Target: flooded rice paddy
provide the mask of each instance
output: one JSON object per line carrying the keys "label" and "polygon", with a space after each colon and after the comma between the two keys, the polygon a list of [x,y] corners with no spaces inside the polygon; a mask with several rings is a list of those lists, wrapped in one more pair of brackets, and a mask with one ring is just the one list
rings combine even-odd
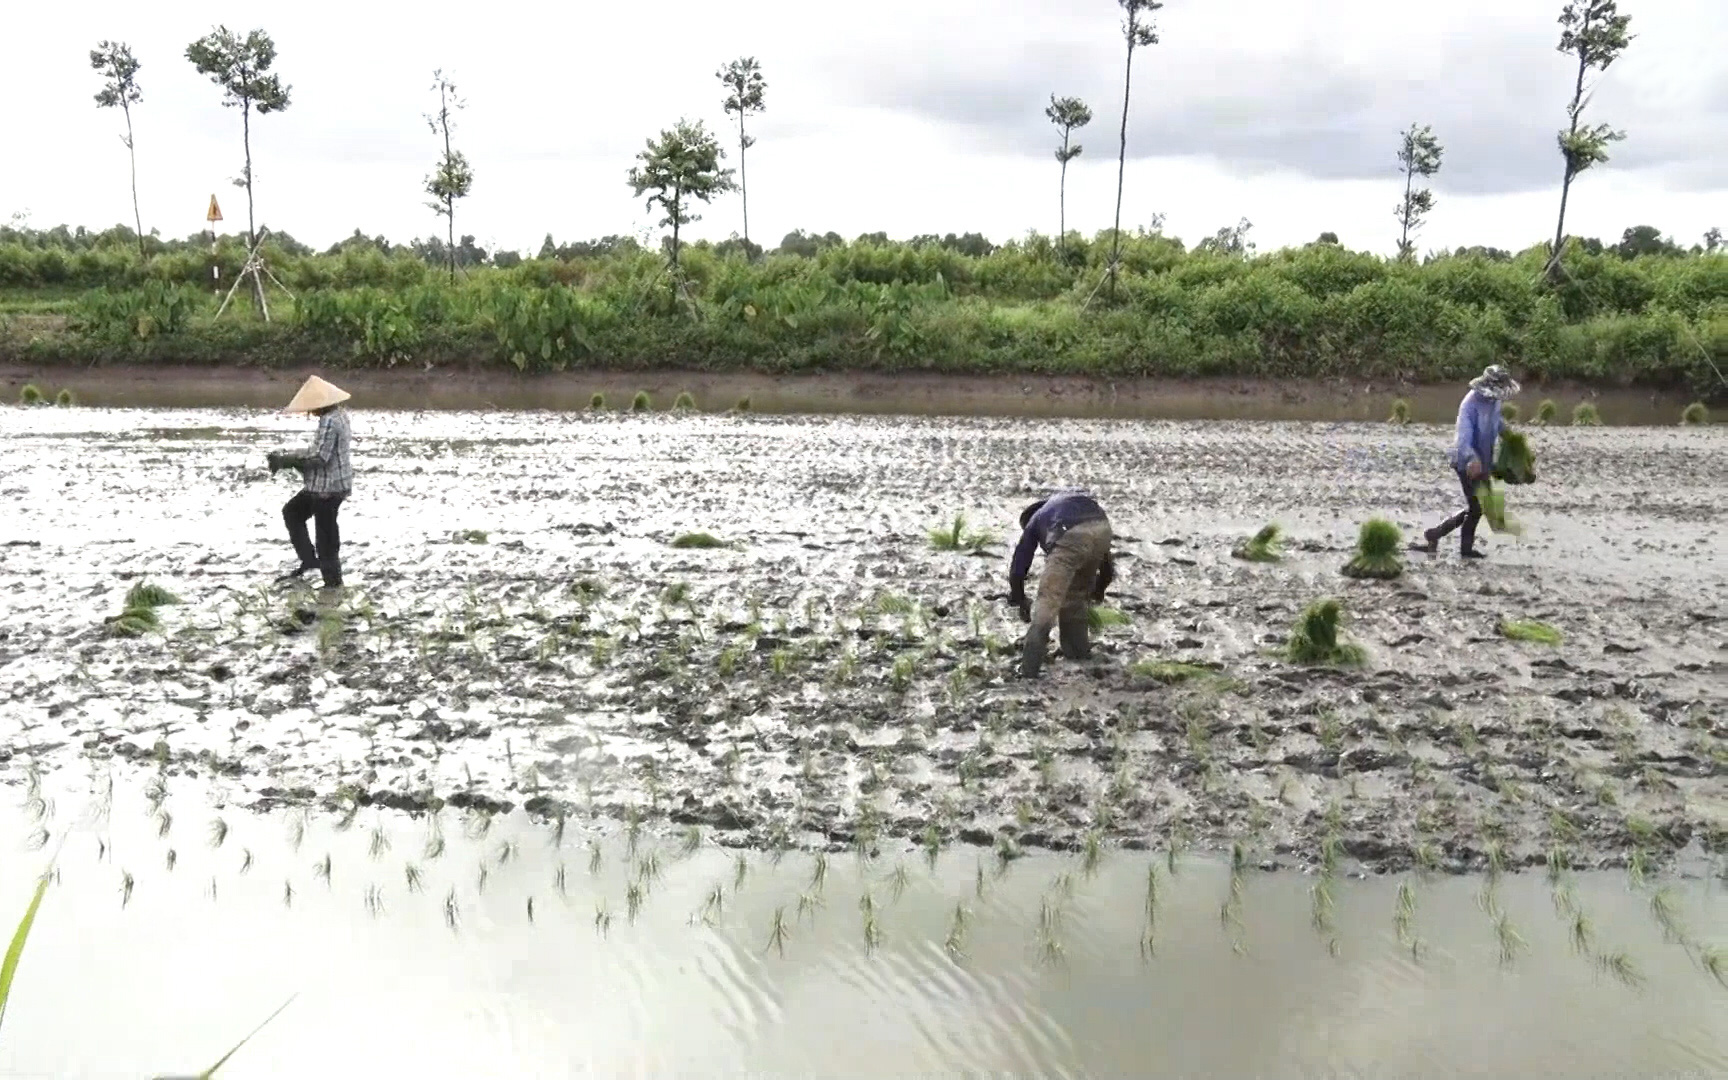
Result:
{"label": "flooded rice paddy", "polygon": [[[342,511],[347,591],[334,597],[270,584],[292,562],[278,512],[293,486],[264,472],[263,451],[305,437],[306,425],[257,411],[0,411],[7,454],[0,458],[0,775],[11,794],[7,912],[22,912],[39,866],[60,855],[0,1038],[0,1072],[65,1076],[197,1072],[298,990],[301,995],[223,1074],[553,1075],[680,1071],[1014,1071],[1052,1075],[1720,1071],[1727,1067],[1728,679],[1728,442],[1713,430],[1531,429],[1542,481],[1512,495],[1525,538],[1490,536],[1485,564],[1411,555],[1402,580],[1358,583],[1339,576],[1360,521],[1383,513],[1411,532],[1454,509],[1441,427],[356,412],[356,491]],[[1022,625],[999,600],[1019,506],[1059,483],[1097,491],[1120,538],[1115,611],[1088,663],[1057,660],[1037,683],[1010,677]],[[1302,606],[1339,596],[1361,669],[1296,667],[1277,652]],[[142,580],[175,593],[154,630],[120,637],[108,621]],[[960,513],[998,538],[976,553],[935,551],[926,533]],[[1290,534],[1283,563],[1245,564],[1230,549],[1272,519]],[[1541,620],[1562,632],[1557,647],[1505,639],[1503,620]],[[101,1041],[66,1036],[71,1015],[110,1033]]]}

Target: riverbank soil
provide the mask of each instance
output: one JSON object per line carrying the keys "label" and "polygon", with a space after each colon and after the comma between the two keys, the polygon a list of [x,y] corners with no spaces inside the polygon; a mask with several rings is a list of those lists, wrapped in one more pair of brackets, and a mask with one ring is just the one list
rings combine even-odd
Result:
{"label": "riverbank soil", "polygon": [[[131,366],[89,368],[0,364],[0,402],[17,402],[25,384],[37,385],[50,399],[63,387],[88,406],[138,408],[280,408],[309,374],[319,374],[346,388],[369,407],[391,410],[588,410],[596,393],[610,410],[628,410],[639,391],[649,394],[652,410],[668,410],[684,392],[705,412],[748,411],[776,414],[851,414],[1104,419],[1385,421],[1395,400],[1405,399],[1416,422],[1451,423],[1465,388],[1462,384],[1397,385],[1353,380],[1128,379],[1001,375],[830,373],[774,375],[745,372],[652,371],[521,374],[490,369],[357,369]],[[1577,403],[1592,402],[1607,425],[1675,425],[1692,397],[1680,392],[1560,384],[1526,386],[1520,400],[1528,416],[1545,397],[1555,400],[1563,424]]]}
{"label": "riverbank soil", "polygon": [[[1383,514],[1411,534],[1453,512],[1460,494],[1442,458],[1450,430],[1433,426],[354,412],[356,488],[342,511],[346,592],[335,597],[270,584],[292,562],[279,511],[294,485],[264,472],[265,450],[305,439],[308,425],[270,412],[6,408],[0,531],[0,776],[96,763],[222,777],[234,803],[510,807],[669,830],[700,824],[722,843],[837,848],[936,838],[1019,848],[1193,844],[1284,866],[1316,863],[1332,837],[1366,869],[1677,860],[1682,868],[1722,850],[1728,827],[1728,550],[1728,444],[1715,429],[1531,429],[1541,480],[1510,497],[1526,537],[1487,536],[1488,560],[1466,564],[1451,537],[1436,557],[1410,555],[1401,580],[1352,582],[1339,574],[1363,519]],[[1098,492],[1118,535],[1118,585],[1090,661],[1058,661],[1035,683],[1011,677],[1022,624],[999,600],[1019,507],[1064,483]],[[1346,637],[1367,651],[1357,668],[1302,667],[1279,653],[1302,608],[1326,595],[1342,600]],[[178,596],[139,637],[116,634],[127,591],[145,580]],[[976,554],[935,550],[926,533],[960,513],[996,538]],[[1288,533],[1283,563],[1246,564],[1229,550],[1273,519]],[[1512,619],[1549,623],[1559,645],[1507,640],[1499,628]]]}

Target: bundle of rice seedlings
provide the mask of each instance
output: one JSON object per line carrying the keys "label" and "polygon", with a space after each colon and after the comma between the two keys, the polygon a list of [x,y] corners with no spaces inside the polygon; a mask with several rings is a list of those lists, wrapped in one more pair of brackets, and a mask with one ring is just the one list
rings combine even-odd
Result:
{"label": "bundle of rice seedlings", "polygon": [[645,391],[639,391],[632,400],[631,410],[636,412],[647,411],[651,408],[652,403],[650,395]]}
{"label": "bundle of rice seedlings", "polygon": [[1547,624],[1535,621],[1502,620],[1498,628],[1500,634],[1510,640],[1557,646],[1562,643],[1562,635],[1558,630]]}
{"label": "bundle of rice seedlings", "polygon": [[673,407],[675,411],[694,411],[697,407],[695,400],[689,392],[681,392],[675,400]]}
{"label": "bundle of rice seedlings", "polygon": [[1510,423],[1515,423],[1519,421],[1521,415],[1521,411],[1518,405],[1512,402],[1503,402],[1500,407],[1500,413],[1505,422]]}
{"label": "bundle of rice seedlings", "polygon": [[1519,536],[1523,535],[1524,530],[1522,524],[1515,518],[1507,514],[1505,506],[1505,496],[1503,490],[1487,480],[1477,484],[1475,492],[1484,517],[1493,532]]}
{"label": "bundle of rice seedlings", "polygon": [[1538,406],[1535,416],[1535,424],[1546,424],[1551,422],[1556,418],[1558,411],[1558,405],[1551,399],[1544,399]]}
{"label": "bundle of rice seedlings", "polygon": [[1687,426],[1701,426],[1709,423],[1709,409],[1700,401],[1695,401],[1686,407],[1683,412],[1681,423]]}
{"label": "bundle of rice seedlings", "polygon": [[34,384],[27,384],[22,387],[18,404],[25,406],[41,405],[44,400],[41,390]]}
{"label": "bundle of rice seedlings", "polygon": [[1211,679],[1219,676],[1219,672],[1211,668],[1174,661],[1154,660],[1141,660],[1130,666],[1130,673],[1134,676],[1151,680],[1166,685],[1173,685],[1198,679]]}
{"label": "bundle of rice seedlings", "polygon": [[1097,632],[1109,627],[1125,626],[1131,624],[1131,619],[1125,614],[1112,608],[1097,606],[1091,606],[1088,610],[1088,619],[1089,629],[1093,632]]}
{"label": "bundle of rice seedlings", "polygon": [[1388,423],[1401,425],[1410,422],[1410,404],[1404,399],[1400,398],[1395,400],[1392,405],[1392,411]]}
{"label": "bundle of rice seedlings", "polygon": [[1281,527],[1276,523],[1270,523],[1262,528],[1248,541],[1232,550],[1232,556],[1239,559],[1258,562],[1277,562],[1284,556],[1279,546],[1281,538]]}
{"label": "bundle of rice seedlings", "polygon": [[1315,602],[1303,611],[1294,625],[1285,650],[1286,658],[1296,663],[1310,664],[1356,665],[1365,660],[1365,651],[1357,644],[1338,641],[1338,631],[1342,615],[1341,603],[1337,599],[1327,598]]}
{"label": "bundle of rice seedlings", "polygon": [[603,410],[606,406],[606,400],[603,393],[596,392],[591,396],[589,405],[590,409],[596,411]]}
{"label": "bundle of rice seedlings", "polygon": [[672,541],[671,546],[678,549],[714,549],[726,546],[725,542],[707,532],[696,532],[680,535]]}
{"label": "bundle of rice seedlings", "polygon": [[1382,518],[1373,518],[1361,525],[1355,554],[1342,570],[1346,577],[1388,580],[1402,576],[1403,566],[1400,551],[1402,544],[1401,532],[1396,525]]}
{"label": "bundle of rice seedlings", "polygon": [[160,622],[153,607],[126,608],[119,616],[110,617],[107,621],[107,634],[114,637],[135,638],[160,628]]}
{"label": "bundle of rice seedlings", "polygon": [[162,587],[141,581],[129,590],[125,600],[126,609],[143,608],[153,608],[164,605],[180,604],[180,598]]}
{"label": "bundle of rice seedlings", "polygon": [[1572,423],[1576,426],[1599,426],[1601,422],[1600,414],[1595,405],[1589,402],[1582,402],[1573,411]]}
{"label": "bundle of rice seedlings", "polygon": [[1526,435],[1515,431],[1507,431],[1502,433],[1499,449],[1491,470],[1493,478],[1508,484],[1527,484],[1535,481],[1534,455],[1529,446]]}
{"label": "bundle of rice seedlings", "polygon": [[71,407],[77,404],[76,399],[72,391],[68,388],[62,388],[56,396],[55,401],[56,406],[61,407]]}
{"label": "bundle of rice seedlings", "polygon": [[735,406],[735,410],[742,413],[751,411],[752,407],[752,402],[750,396],[746,396],[739,399]]}
{"label": "bundle of rice seedlings", "polygon": [[951,525],[929,530],[928,535],[931,546],[936,550],[949,552],[968,551],[977,555],[994,542],[995,538],[991,533],[970,530],[963,512],[956,514]]}

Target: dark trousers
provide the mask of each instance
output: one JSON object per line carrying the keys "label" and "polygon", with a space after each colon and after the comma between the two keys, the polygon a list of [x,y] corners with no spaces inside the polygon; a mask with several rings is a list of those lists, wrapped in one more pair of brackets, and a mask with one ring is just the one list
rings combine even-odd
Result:
{"label": "dark trousers", "polygon": [[1475,534],[1483,512],[1474,490],[1475,482],[1471,481],[1461,469],[1457,472],[1467,503],[1467,509],[1455,515],[1436,527],[1427,531],[1426,536],[1429,541],[1438,541],[1462,526],[1461,550],[1470,551],[1474,549]]}
{"label": "dark trousers", "polygon": [[[338,510],[346,494],[321,495],[302,490],[284,505],[283,514],[290,538],[303,570],[316,568],[321,572],[324,584],[333,587],[343,585],[339,557],[340,536],[338,524]],[[307,519],[314,521],[316,546],[308,534]]]}
{"label": "dark trousers", "polygon": [[1021,671],[1027,678],[1036,677],[1044,664],[1051,627],[1057,627],[1062,656],[1072,659],[1087,659],[1090,655],[1089,620],[1090,601],[1102,566],[1109,557],[1114,534],[1107,520],[1092,520],[1072,526],[1053,544],[1047,555],[1024,644]]}

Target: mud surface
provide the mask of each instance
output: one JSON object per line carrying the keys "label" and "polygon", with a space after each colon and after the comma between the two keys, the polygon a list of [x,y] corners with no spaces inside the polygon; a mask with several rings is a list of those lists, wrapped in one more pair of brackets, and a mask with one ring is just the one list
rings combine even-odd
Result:
{"label": "mud surface", "polygon": [[[1676,863],[1683,873],[1722,853],[1728,825],[1728,555],[1720,538],[1728,508],[1728,441],[1713,429],[1533,431],[1543,481],[1512,496],[1526,538],[1489,537],[1486,563],[1414,556],[1399,582],[1354,582],[1339,576],[1360,521],[1384,513],[1409,531],[1451,512],[1458,495],[1440,456],[1448,431],[1378,426],[355,413],[357,487],[341,517],[349,588],[338,598],[269,584],[292,561],[277,511],[293,486],[264,474],[264,450],[305,437],[303,424],[262,413],[6,409],[0,521],[0,776],[101,763],[221,779],[234,804],[510,808],[663,832],[699,825],[725,845],[872,849],[930,837],[1016,849],[1199,846],[1269,866],[1314,864],[1334,836],[1353,867]],[[1102,630],[1090,663],[1058,662],[1035,684],[1009,677],[1022,625],[999,601],[1017,509],[1048,486],[1073,483],[1098,491],[1119,535],[1116,607],[1128,622]],[[1276,654],[1297,611],[1319,596],[1339,596],[1368,662],[1354,671],[1294,666]],[[144,637],[115,638],[106,622],[141,578],[180,595]],[[925,533],[961,512],[1003,538],[982,556],[934,551]],[[1270,519],[1291,534],[1283,563],[1234,561],[1229,549]],[[1502,619],[1540,619],[1565,635],[1558,647],[1504,640]],[[1135,670],[1139,661],[1180,661],[1214,671],[1172,684]],[[730,546],[691,550],[670,543],[686,532],[709,532]]]}

